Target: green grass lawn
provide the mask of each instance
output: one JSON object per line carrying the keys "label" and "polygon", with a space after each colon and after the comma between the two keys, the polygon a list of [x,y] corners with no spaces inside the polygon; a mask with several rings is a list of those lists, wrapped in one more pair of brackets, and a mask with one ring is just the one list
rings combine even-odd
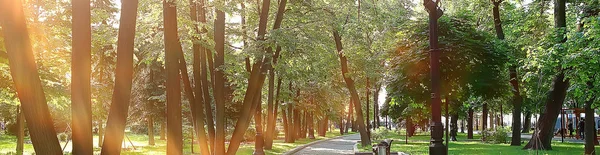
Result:
{"label": "green grass lawn", "polygon": [[[146,135],[127,133],[127,135],[135,147],[134,150],[129,141],[125,137],[125,144],[128,148],[123,149],[121,154],[128,155],[162,155],[166,154],[166,140],[159,140],[159,135],[155,136],[155,145],[153,146],[148,145],[148,136]],[[277,140],[274,140],[273,149],[271,150],[264,150],[267,155],[281,154],[301,145],[309,143],[318,140],[340,136],[339,130],[333,130],[332,132],[328,132],[325,137],[320,137],[318,136],[314,139],[302,139],[298,140],[294,143],[283,143],[284,134],[280,133]],[[16,137],[8,135],[2,134],[0,136],[0,155],[15,153],[16,143]],[[254,142],[243,142],[236,154],[247,155],[252,155],[254,148]],[[184,141],[184,154],[192,154],[191,141],[188,139]],[[34,153],[33,145],[25,143],[24,146],[24,154],[28,155]],[[98,147],[98,136],[94,135],[94,147],[95,153],[100,153],[100,148]],[[65,152],[69,152],[72,150],[71,141],[65,147]],[[194,153],[198,153],[199,149],[198,145],[194,144]],[[61,147],[65,146],[66,142],[61,142]],[[24,140],[27,142],[30,141],[28,137]]]}
{"label": "green grass lawn", "polygon": [[[462,154],[479,155],[502,154],[510,155],[525,154],[546,154],[550,155],[557,154],[584,154],[584,144],[580,143],[567,143],[569,142],[562,143],[559,141],[553,141],[552,146],[553,150],[536,152],[535,150],[522,150],[523,146],[527,143],[527,140],[523,140],[522,146],[510,146],[510,144],[489,144],[481,142],[480,135],[474,135],[474,140],[468,140],[466,137],[466,133],[458,133],[457,137],[458,141],[454,142],[450,141],[449,148],[449,154]],[[408,138],[408,144],[406,144],[404,132],[397,133],[391,132],[383,137],[393,139],[392,148],[392,152],[402,152],[414,155],[428,154],[428,149],[430,136],[426,133],[422,133]],[[363,147],[359,146],[362,152],[371,152],[371,146]],[[376,144],[380,140],[374,140],[372,144]],[[600,146],[596,146],[596,150],[600,150]],[[511,139],[507,139],[509,143]]]}

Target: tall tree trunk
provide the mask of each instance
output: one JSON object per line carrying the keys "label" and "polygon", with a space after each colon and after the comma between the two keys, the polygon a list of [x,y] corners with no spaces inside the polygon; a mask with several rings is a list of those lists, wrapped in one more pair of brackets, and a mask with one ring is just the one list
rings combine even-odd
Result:
{"label": "tall tree trunk", "polygon": [[376,85],[374,96],[374,103],[373,107],[374,113],[374,120],[375,124],[374,125],[374,129],[375,129],[379,128],[380,120],[379,115],[379,105],[378,103],[379,93],[381,89],[380,87],[381,87],[380,85]]}
{"label": "tall tree trunk", "polygon": [[[209,87],[213,86],[213,81],[211,77],[211,82],[208,81],[208,77],[207,70],[210,70],[212,76],[212,68],[207,68],[207,55],[211,57],[212,52],[204,47],[194,43],[194,49],[199,46],[199,50],[194,50],[194,78],[197,83],[200,83],[200,87],[196,86],[195,89],[196,95],[200,95],[199,92],[202,92],[204,104],[204,108],[206,115],[205,119],[208,130],[209,139],[210,147],[210,152],[213,152],[215,147],[215,128],[212,109],[212,101],[211,96],[209,91]],[[207,23],[206,19],[205,1],[203,0],[198,0],[199,5],[200,6],[196,7],[199,15],[199,22],[203,24]],[[202,28],[200,33],[207,33],[207,29]],[[192,15],[192,21],[196,15]],[[211,59],[209,63],[213,64]],[[197,29],[197,25],[193,28]],[[201,39],[200,37],[196,39]]]}
{"label": "tall tree trunk", "polygon": [[[513,97],[512,101],[513,105],[512,122],[513,122],[512,127],[512,131],[511,146],[521,146],[521,135],[520,131],[521,123],[521,110],[522,98],[520,94],[517,73],[517,64],[513,64],[509,67],[510,77],[510,82],[512,87]],[[503,32],[499,9],[500,5],[504,0],[492,0],[493,5],[493,14],[496,33],[499,40],[504,40],[505,36],[504,32]],[[500,122],[503,123],[503,121]]]}
{"label": "tall tree trunk", "polygon": [[262,132],[263,133],[264,132],[263,128],[262,117],[262,97],[261,93],[258,93],[258,96],[255,97],[255,117],[254,115],[255,123],[255,129],[256,133],[255,137],[255,150],[253,154],[257,155],[260,154],[264,154],[263,147],[264,141]]}
{"label": "tall tree trunk", "polygon": [[[203,96],[202,87],[201,73],[200,58],[200,53],[204,53],[201,48],[201,46],[196,42],[200,39],[194,36],[192,40],[193,44],[194,62],[193,67],[194,81],[196,82],[194,88],[191,86],[187,72],[187,67],[182,49],[179,51],[180,65],[181,74],[184,81],[185,89],[190,105],[192,116],[192,120],[196,134],[198,138],[198,145],[200,146],[200,150],[202,154],[210,154],[210,150],[208,144],[208,142],[204,125],[205,117],[204,113],[205,109],[205,100]],[[190,0],[190,16],[192,20],[195,24],[198,21],[197,16],[197,8],[196,3],[192,0]],[[199,33],[198,25],[193,26],[195,32]],[[181,49],[180,43],[178,41],[178,49]]]}
{"label": "tall tree trunk", "polygon": [[455,111],[451,113],[450,127],[451,131],[450,136],[451,134],[451,140],[453,141],[457,141],[456,136],[457,138],[458,126],[458,114],[457,110],[459,109],[455,109]]}
{"label": "tall tree trunk", "polygon": [[523,116],[525,116],[523,125],[523,129],[522,129],[521,133],[529,133],[531,128],[531,120],[532,112],[528,111],[525,111],[525,115]]}
{"label": "tall tree trunk", "polygon": [[[565,77],[563,69],[559,69],[559,73],[555,77],[553,82],[552,87],[546,99],[544,112],[539,119],[537,124],[538,131],[532,135],[532,138],[524,148],[525,149],[548,150],[552,150],[551,143],[553,135],[553,131],[558,116],[561,108],[564,103],[566,92],[569,87],[569,79]],[[566,0],[555,0],[554,8],[555,28],[562,29],[566,29]],[[563,44],[566,40],[566,37],[564,37],[564,31],[559,29],[558,34],[558,38],[564,38],[559,42]]]}
{"label": "tall tree trunk", "polygon": [[149,136],[148,144],[152,146],[156,145],[155,144],[154,131],[154,121],[151,115],[149,115],[147,116],[148,130],[148,138]]}
{"label": "tall tree trunk", "polygon": [[[167,154],[171,155],[179,155],[183,153],[183,147],[182,118],[180,80],[179,81],[180,75],[179,71],[180,69],[178,45],[180,48],[180,44],[178,43],[176,10],[175,6],[176,4],[172,1],[163,0],[163,15],[165,34],[164,33],[165,53],[165,67],[167,71],[167,78],[166,82],[167,90],[167,138]],[[194,97],[188,95],[188,98]]]}
{"label": "tall tree trunk", "polygon": [[122,140],[123,140],[127,117],[130,100],[131,92],[133,69],[133,56],[135,32],[138,1],[136,0],[129,1],[123,1],[121,7],[121,13],[119,29],[117,55],[117,60],[115,82],[111,105],[106,127],[106,133],[105,137],[110,137],[105,139],[102,146],[102,154],[107,155],[120,154]]}
{"label": "tall tree trunk", "polygon": [[[585,137],[585,154],[588,155],[595,155],[595,150],[594,146],[596,142],[595,131],[595,126],[594,115],[594,111],[591,107],[592,103],[593,105],[593,100],[591,101],[587,101],[586,105],[585,106],[585,115],[586,113],[585,123],[586,125],[584,131],[586,136]],[[588,116],[592,116],[593,117],[588,117]]]}
{"label": "tall tree trunk", "polygon": [[289,143],[290,141],[290,135],[291,137],[290,131],[291,129],[289,127],[290,121],[288,121],[288,117],[286,111],[287,111],[286,109],[282,109],[281,111],[283,120],[284,136],[285,134],[284,141],[284,142]]}
{"label": "tall tree trunk", "polygon": [[341,43],[341,38],[337,30],[333,30],[333,34],[336,45],[336,47],[341,64],[342,75],[344,78],[345,83],[346,81],[346,85],[350,92],[351,96],[351,98],[355,101],[354,103],[357,116],[357,122],[358,129],[360,132],[361,138],[361,142],[362,146],[367,146],[371,144],[371,141],[365,128],[365,123],[363,119],[363,115],[362,108],[358,94],[355,87],[354,82],[350,77],[349,77],[345,75],[349,73],[349,68],[347,63],[347,59],[343,52],[342,41]]}
{"label": "tall tree trunk", "polygon": [[92,118],[91,97],[91,87],[90,83],[91,77],[91,18],[90,0],[72,0],[72,62],[71,69],[72,75],[71,82],[72,128],[72,154],[93,154]]}
{"label": "tall tree trunk", "polygon": [[314,130],[314,119],[313,112],[310,112],[308,115],[308,121],[307,119],[308,129],[308,138],[311,139],[315,139]]}
{"label": "tall tree trunk", "polygon": [[[595,96],[593,96],[585,102],[585,124],[584,128],[585,136],[585,153],[583,154],[590,155],[595,155],[595,144],[598,143],[596,138],[596,134],[595,132],[596,128],[595,119],[594,115],[595,115],[594,109],[592,109],[592,105],[594,104]],[[593,88],[593,82],[589,81],[588,80],[587,84],[591,91]]]}
{"label": "tall tree trunk", "polygon": [[296,108],[293,110],[294,112],[293,116],[294,120],[294,130],[295,132],[293,133],[295,138],[293,139],[300,139],[301,137],[301,124],[302,126],[301,122],[300,111],[298,108]]}
{"label": "tall tree trunk", "polygon": [[17,155],[23,155],[24,147],[24,129],[25,125],[24,118],[24,114],[19,105],[17,108],[17,114],[18,112],[17,119],[17,144],[16,151]]}
{"label": "tall tree trunk", "polygon": [[483,131],[487,129],[488,119],[488,115],[489,111],[487,103],[485,103],[483,104],[482,113],[482,121],[481,125],[482,127],[481,131]]}
{"label": "tall tree trunk", "polygon": [[343,114],[342,117],[339,118],[339,127],[340,135],[344,135],[345,131],[344,133],[345,130],[344,126],[345,126],[343,119]]}
{"label": "tall tree trunk", "polygon": [[[216,111],[215,116],[216,123],[215,128],[215,140],[213,154],[222,155],[226,154],[225,149],[225,96],[224,91],[225,81],[224,72],[222,68],[217,70],[213,71],[214,75],[214,81],[213,94],[215,102]],[[215,48],[216,54],[214,62],[214,67],[215,68],[219,68],[224,65],[224,56],[225,34],[225,13],[221,10],[216,9],[216,16],[214,24],[215,29],[214,30]],[[207,54],[209,64],[209,68],[213,68],[213,67],[210,67],[210,55]]]}
{"label": "tall tree trunk", "polygon": [[31,43],[27,29],[26,20],[21,1],[0,1],[0,24],[4,40],[4,44],[7,52],[11,74],[22,108],[22,111],[26,121],[34,148],[37,154],[62,154],[62,153],[51,116],[47,105],[40,78],[37,69]]}
{"label": "tall tree trunk", "polygon": [[370,118],[369,102],[370,98],[369,96],[370,92],[369,83],[369,78],[366,78],[366,96],[366,124],[367,134],[369,138],[371,137],[370,134],[371,136],[370,129],[371,131],[370,121],[369,116]]}
{"label": "tall tree trunk", "polygon": [[160,138],[158,139],[162,140],[166,140],[166,121],[163,117],[163,121],[161,123],[160,128],[160,132],[159,134]]}
{"label": "tall tree trunk", "polygon": [[473,121],[474,121],[473,117],[474,117],[473,115],[474,111],[472,107],[469,107],[468,113],[467,130],[468,130],[467,133],[467,139],[473,139]]}
{"label": "tall tree trunk", "polygon": [[[273,96],[275,76],[275,69],[274,67],[277,63],[277,59],[278,59],[281,48],[277,45],[276,50],[272,60],[272,63],[268,64],[269,74],[269,82],[268,107],[267,130],[265,138],[265,149],[269,150],[272,149],[273,137],[278,135],[274,135],[275,125],[276,127],[277,107],[277,101],[273,102]],[[283,16],[287,2],[287,0],[280,0],[278,10],[275,19],[274,27],[273,28],[274,30],[279,28],[283,19]],[[281,80],[281,78],[278,83],[278,93],[279,91],[279,87]],[[275,102],[275,108],[272,107]]]}

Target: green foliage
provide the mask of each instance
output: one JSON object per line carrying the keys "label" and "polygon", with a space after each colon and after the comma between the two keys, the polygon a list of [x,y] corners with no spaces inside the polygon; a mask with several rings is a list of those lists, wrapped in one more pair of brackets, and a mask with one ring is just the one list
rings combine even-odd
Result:
{"label": "green foliage", "polygon": [[480,133],[482,136],[482,141],[487,143],[498,144],[506,144],[509,137],[508,134],[510,134],[511,130],[509,127],[498,127],[495,131],[487,130],[485,130]]}

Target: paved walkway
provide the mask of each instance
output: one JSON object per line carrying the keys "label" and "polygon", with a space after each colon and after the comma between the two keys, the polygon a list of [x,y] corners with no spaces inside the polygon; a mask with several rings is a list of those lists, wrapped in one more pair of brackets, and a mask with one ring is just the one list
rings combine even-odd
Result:
{"label": "paved walkway", "polygon": [[354,154],[354,144],[358,141],[360,140],[360,134],[355,134],[341,138],[333,139],[320,142],[307,147],[294,154],[298,155],[339,155]]}

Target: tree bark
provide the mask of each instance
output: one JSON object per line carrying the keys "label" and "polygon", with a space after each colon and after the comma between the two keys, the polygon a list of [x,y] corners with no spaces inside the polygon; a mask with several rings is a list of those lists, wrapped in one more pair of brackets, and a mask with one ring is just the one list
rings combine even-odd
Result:
{"label": "tree bark", "polygon": [[148,130],[148,138],[149,136],[148,144],[152,146],[156,145],[155,144],[154,131],[154,121],[151,115],[149,115],[147,116]]}
{"label": "tree bark", "polygon": [[23,155],[24,147],[24,129],[25,125],[24,118],[24,114],[19,105],[17,108],[17,114],[18,112],[17,119],[17,144],[16,151],[17,155]]}
{"label": "tree bark", "polygon": [[106,137],[111,137],[104,140],[102,150],[102,155],[107,155],[120,154],[122,141],[124,136],[124,131],[126,124],[127,117],[130,100],[131,92],[133,69],[133,56],[135,32],[138,1],[136,0],[132,0],[130,1],[123,1],[122,4],[118,39],[117,60],[114,90],[109,114],[106,127]]}
{"label": "tree bark", "polygon": [[468,113],[467,130],[468,130],[467,133],[467,139],[473,139],[473,121],[474,121],[473,117],[473,113],[474,111],[472,107],[469,107]]}
{"label": "tree bark", "polygon": [[308,138],[311,139],[315,139],[314,130],[314,121],[313,121],[314,119],[313,112],[310,112],[308,115],[308,121],[307,119],[308,129]]}
{"label": "tree bark", "polygon": [[284,142],[289,143],[290,143],[291,139],[290,141],[290,131],[291,129],[289,127],[290,122],[288,121],[288,117],[286,111],[286,109],[282,109],[281,111],[283,120],[284,134],[285,138],[284,136]]}
{"label": "tree bark", "polygon": [[521,132],[524,133],[528,133],[530,132],[531,124],[531,119],[532,113],[529,111],[525,111],[525,116],[524,114],[525,118],[524,119],[523,128]]}
{"label": "tree bark", "polygon": [[[593,96],[587,100],[585,104],[585,124],[584,128],[585,136],[585,153],[583,154],[590,155],[595,155],[595,144],[598,143],[596,136],[597,136],[595,132],[596,131],[596,127],[594,113],[595,115],[594,109],[592,109],[592,105],[594,104],[595,96]],[[588,80],[587,84],[591,91],[593,88],[593,82]]]}
{"label": "tree bark", "polygon": [[454,109],[451,115],[450,126],[451,131],[450,136],[451,134],[451,140],[453,141],[457,141],[457,137],[458,127],[458,108],[457,108],[455,109]]}
{"label": "tree bark", "polygon": [[54,124],[51,117],[37,69],[32,47],[27,28],[26,19],[21,1],[0,1],[0,23],[4,40],[4,44],[7,52],[11,74],[22,108],[22,111],[26,121],[34,148],[37,154],[63,154],[54,128]]}
{"label": "tree bark", "polygon": [[[207,54],[210,58],[212,54],[210,50],[200,45],[199,51],[194,51],[194,78],[196,82],[200,82],[201,87],[195,86],[195,93],[202,92],[204,101],[204,108],[206,115],[205,119],[208,130],[209,139],[210,147],[210,152],[214,152],[215,132],[215,128],[212,109],[212,101],[209,89],[209,87],[212,87],[214,82],[211,77],[211,82],[208,81],[208,77],[207,70],[210,70],[212,76],[212,67],[207,68]],[[204,24],[207,23],[205,15],[206,13],[204,0],[199,0],[198,12],[199,16],[199,21]],[[207,33],[207,29],[202,28],[200,33]],[[208,63],[212,64],[212,59]],[[198,46],[197,43],[193,45]],[[194,27],[197,28],[197,26]]]}
{"label": "tree bark", "polygon": [[[226,153],[225,150],[225,96],[224,92],[225,80],[224,73],[223,69],[215,69],[214,74],[214,81],[213,94],[215,102],[216,111],[215,116],[216,121],[215,130],[215,140],[213,154],[223,155]],[[215,68],[220,67],[224,65],[224,56],[225,34],[225,13],[221,10],[216,9],[216,16],[214,24],[215,30],[214,29],[215,48],[216,54],[215,58],[214,63]],[[210,55],[209,58],[209,67],[210,65]],[[251,107],[247,107],[248,109]]]}
{"label": "tree bark", "polygon": [[160,130],[160,134],[159,132],[160,137],[159,140],[166,140],[166,129],[165,131],[166,127],[166,120],[163,119],[162,123],[161,121]]}
{"label": "tree bark", "polygon": [[[265,149],[269,150],[272,149],[273,137],[278,135],[274,135],[275,125],[276,127],[277,107],[277,102],[273,103],[273,96],[275,76],[275,69],[274,67],[277,63],[277,59],[278,59],[281,48],[277,45],[275,55],[274,53],[272,64],[268,64],[269,74],[268,109],[267,127],[267,131],[265,135]],[[278,10],[275,19],[274,27],[273,28],[274,30],[279,28],[283,19],[283,16],[287,2],[287,0],[280,0]],[[281,80],[281,78],[278,83],[278,93],[279,91],[279,87]]]}
{"label": "tree bark", "polygon": [[293,132],[295,138],[293,139],[300,139],[301,137],[301,123],[300,110],[297,108],[296,108],[292,111],[294,111],[293,115],[294,121],[294,131],[296,132]]}
{"label": "tree bark", "polygon": [[487,103],[485,103],[483,104],[482,113],[482,131],[486,130],[487,129],[488,119],[488,113],[489,111]]}
{"label": "tree bark", "polygon": [[361,142],[362,146],[367,146],[371,145],[371,141],[365,128],[365,123],[363,119],[363,115],[362,108],[361,106],[359,97],[355,87],[354,82],[351,78],[345,75],[349,73],[348,65],[347,63],[347,59],[343,52],[342,41],[341,43],[341,38],[337,30],[333,30],[333,34],[336,45],[336,47],[341,64],[342,75],[346,84],[346,85],[350,92],[351,96],[351,98],[355,101],[354,103],[357,116],[357,122],[358,129],[360,132],[361,138]]}
{"label": "tree bark", "polygon": [[[538,131],[532,135],[532,138],[524,148],[525,149],[548,150],[552,150],[551,143],[552,140],[554,127],[561,108],[564,103],[566,92],[569,87],[569,79],[565,78],[564,71],[563,69],[559,69],[559,73],[556,75],[552,85],[552,87],[546,99],[544,112],[539,119],[537,125]],[[554,8],[555,28],[564,29],[566,28],[566,15],[565,11],[566,5],[566,0],[555,0]],[[566,37],[564,37],[564,31],[560,29],[557,33],[559,38],[564,38],[559,43],[563,43],[566,41]]]}
{"label": "tree bark", "polygon": [[90,0],[72,0],[72,61],[71,70],[72,74],[71,81],[72,129],[72,154],[93,154],[92,118],[91,97],[91,86],[90,82],[91,78],[91,18]]}
{"label": "tree bark", "polygon": [[[182,118],[180,80],[180,67],[178,45],[180,48],[180,44],[178,43],[176,11],[175,4],[173,1],[169,1],[163,0],[163,14],[165,34],[164,33],[165,53],[165,67],[167,71],[166,89],[167,95],[167,138],[167,154],[171,155],[179,155],[183,153],[183,147]],[[188,95],[188,98],[194,97]]]}
{"label": "tree bark", "polygon": [[374,113],[374,120],[375,124],[374,125],[374,129],[378,129],[379,127],[380,122],[379,113],[379,107],[378,100],[380,89],[381,91],[380,85],[376,85],[374,96],[374,103],[373,107]]}
{"label": "tree bark", "polygon": [[[204,125],[205,117],[204,113],[205,109],[204,107],[207,100],[203,98],[203,89],[201,77],[201,72],[200,57],[200,53],[204,53],[201,48],[200,44],[198,44],[199,38],[193,37],[192,39],[193,45],[192,49],[194,54],[194,59],[193,70],[195,85],[193,89],[191,85],[187,73],[186,64],[182,49],[179,51],[180,55],[180,68],[182,76],[185,85],[185,90],[189,100],[192,116],[192,120],[196,134],[198,138],[198,145],[200,146],[200,150],[202,154],[210,154],[210,151]],[[190,0],[190,14],[191,20],[195,23],[198,21],[197,17],[197,8],[196,3],[192,0]],[[197,25],[193,26],[195,32],[199,32]],[[178,42],[179,49],[181,49],[180,43]]]}

